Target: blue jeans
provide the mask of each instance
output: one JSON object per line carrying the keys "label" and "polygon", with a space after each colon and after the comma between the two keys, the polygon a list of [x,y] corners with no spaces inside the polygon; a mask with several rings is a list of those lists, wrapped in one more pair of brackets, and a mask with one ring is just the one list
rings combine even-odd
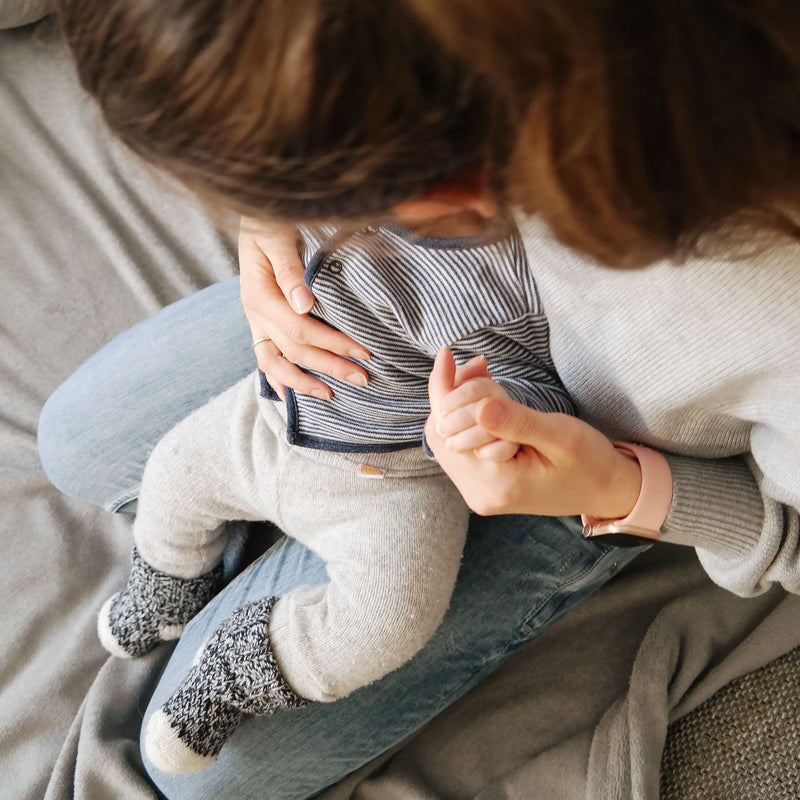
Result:
{"label": "blue jeans", "polygon": [[[272,800],[303,800],[324,789],[415,731],[498,667],[505,659],[597,589],[639,553],[641,549],[616,549],[582,539],[578,519],[517,516],[473,517],[457,586],[444,622],[427,646],[401,669],[333,704],[314,704],[302,710],[245,719],[211,767],[195,775],[172,777],[146,764],[153,781],[170,800],[245,800],[268,797]],[[42,412],[39,433],[40,454],[46,473],[63,492],[115,511],[133,509],[145,460],[156,441],[181,418],[255,368],[248,327],[240,307],[237,280],[220,283],[169,307],[116,338],[83,366],[54,393]],[[156,689],[145,718],[164,702],[187,672],[198,646],[236,606],[269,595],[281,595],[297,585],[326,582],[325,563],[297,542],[283,539],[224,589],[187,627]]]}

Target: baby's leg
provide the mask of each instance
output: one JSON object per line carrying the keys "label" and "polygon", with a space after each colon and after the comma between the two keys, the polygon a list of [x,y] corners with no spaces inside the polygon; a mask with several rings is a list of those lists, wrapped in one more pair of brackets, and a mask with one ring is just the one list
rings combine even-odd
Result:
{"label": "baby's leg", "polygon": [[[297,538],[325,560],[331,583],[323,586],[300,587],[278,600],[269,630],[276,660],[290,685],[304,698],[325,702],[336,700],[398,668],[422,648],[439,625],[448,606],[458,572],[469,516],[468,508],[449,479],[443,473],[422,477],[363,479],[355,467],[350,474],[340,474],[336,483],[326,480],[327,495],[315,498],[314,508],[295,508]],[[314,515],[328,520],[325,529],[313,525]]]}
{"label": "baby's leg", "polygon": [[271,439],[269,431],[260,431],[256,383],[252,374],[203,406],[167,433],[154,449],[145,468],[134,532],[133,568],[126,589],[107,600],[98,618],[98,631],[102,644],[114,655],[140,656],[162,641],[178,638],[187,622],[210,600],[222,581],[220,562],[226,538],[226,520],[268,520],[272,512],[269,463]]}
{"label": "baby's leg", "polygon": [[469,513],[449,480],[442,476],[371,481],[359,477],[355,464],[349,475],[300,457],[297,469],[282,473],[281,487],[292,505],[293,531],[306,530],[299,536],[326,560],[331,583],[320,587],[301,586],[279,600],[266,598],[234,611],[214,633],[177,691],[151,719],[144,739],[148,756],[160,770],[176,773],[193,771],[211,764],[243,713],[265,714],[305,704],[309,700],[333,701],[401,666],[421,648],[437,628],[447,608],[459,565]]}

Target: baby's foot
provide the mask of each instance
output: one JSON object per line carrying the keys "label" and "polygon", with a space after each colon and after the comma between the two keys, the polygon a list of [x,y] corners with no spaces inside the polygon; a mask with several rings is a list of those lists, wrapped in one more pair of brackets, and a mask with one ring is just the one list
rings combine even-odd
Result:
{"label": "baby's foot", "polygon": [[135,547],[132,554],[132,568],[126,589],[110,597],[103,606],[98,615],[98,636],[103,647],[112,654],[124,658],[140,657],[160,643],[179,638],[189,620],[206,605],[220,585],[222,573],[221,566],[195,579],[183,579],[160,572],[145,562]]}
{"label": "baby's foot", "polygon": [[243,713],[267,715],[284,708],[301,708],[309,702],[295,694],[286,683],[275,662],[269,642],[269,620],[276,598],[267,598],[235,609],[208,639],[188,675],[166,703],[151,716],[146,729],[144,743],[148,757],[159,770],[173,774],[193,772],[205,768],[215,760],[223,745],[239,724]]}

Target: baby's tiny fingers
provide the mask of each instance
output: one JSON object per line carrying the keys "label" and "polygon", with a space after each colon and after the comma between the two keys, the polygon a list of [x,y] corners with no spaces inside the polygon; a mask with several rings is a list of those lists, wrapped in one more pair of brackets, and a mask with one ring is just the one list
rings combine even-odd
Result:
{"label": "baby's tiny fingers", "polygon": [[516,455],[520,448],[518,443],[500,439],[494,439],[494,440],[476,449],[475,452],[476,456],[482,459],[500,462],[510,461]]}
{"label": "baby's tiny fingers", "polygon": [[441,402],[441,410],[444,414],[448,414],[461,407],[476,403],[485,398],[490,397],[505,396],[504,390],[497,384],[489,378],[483,377],[477,377],[466,381],[452,390]]}
{"label": "baby's tiny fingers", "polygon": [[476,425],[473,412],[476,404],[459,408],[452,412],[438,419],[436,425],[436,430],[439,435],[444,438],[457,434]]}
{"label": "baby's tiny fingers", "polygon": [[455,385],[458,386],[469,380],[479,377],[491,378],[486,359],[483,355],[478,355],[456,368]]}
{"label": "baby's tiny fingers", "polygon": [[476,425],[454,435],[447,437],[445,444],[448,450],[459,452],[471,451],[486,445],[496,439],[493,435],[488,433],[483,429]]}

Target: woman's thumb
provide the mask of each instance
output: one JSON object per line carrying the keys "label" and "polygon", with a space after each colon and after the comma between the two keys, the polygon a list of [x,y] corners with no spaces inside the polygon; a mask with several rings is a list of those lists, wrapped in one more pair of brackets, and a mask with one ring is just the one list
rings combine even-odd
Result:
{"label": "woman's thumb", "polygon": [[475,410],[475,421],[484,429],[498,438],[520,443],[535,445],[535,440],[541,414],[525,406],[508,399],[492,398],[486,398],[479,403]]}

